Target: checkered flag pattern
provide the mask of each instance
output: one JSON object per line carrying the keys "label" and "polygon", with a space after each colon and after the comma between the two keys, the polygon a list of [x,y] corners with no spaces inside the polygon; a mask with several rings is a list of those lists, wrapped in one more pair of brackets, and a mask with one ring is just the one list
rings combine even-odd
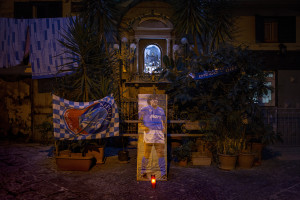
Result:
{"label": "checkered flag pattern", "polygon": [[[119,136],[119,115],[118,111],[117,106],[112,95],[99,100],[88,102],[78,102],[70,101],[55,95],[52,95],[53,101],[53,117],[54,135],[55,139],[60,140],[82,140],[95,139],[99,139],[107,137]],[[106,117],[107,124],[106,129],[99,132],[88,133],[84,134],[80,132],[76,132],[72,129],[68,123],[66,112],[74,111],[72,113],[82,113],[90,106],[97,104],[104,105],[110,108],[109,110],[110,116],[108,121]],[[75,122],[75,123],[79,124],[78,123],[80,115]],[[97,122],[92,123],[98,123]]]}

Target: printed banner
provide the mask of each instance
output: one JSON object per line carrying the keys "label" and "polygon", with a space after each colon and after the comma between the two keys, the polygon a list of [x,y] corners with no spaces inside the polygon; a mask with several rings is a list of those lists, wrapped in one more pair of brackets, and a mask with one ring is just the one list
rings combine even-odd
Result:
{"label": "printed banner", "polygon": [[205,78],[209,78],[221,75],[228,73],[229,73],[236,70],[238,68],[234,67],[223,67],[225,68],[220,68],[210,71],[206,71],[199,73],[193,74],[189,74],[194,80],[205,79]]}
{"label": "printed banner", "polygon": [[55,139],[64,140],[77,140],[94,139],[98,139],[108,137],[119,136],[119,115],[118,111],[117,106],[112,96],[108,96],[100,100],[89,102],[76,102],[67,100],[53,94],[53,115],[54,135]]}
{"label": "printed banner", "polygon": [[151,179],[151,175],[155,175],[156,180],[167,180],[167,116],[166,117],[167,109],[167,95],[163,94],[138,94],[139,113],[138,136],[138,144],[137,167],[137,181],[147,181]]}
{"label": "printed banner", "polygon": [[0,25],[1,29],[0,34],[0,68],[7,68],[21,64],[22,60],[23,60],[24,52],[26,41],[27,29],[29,21],[29,19],[24,19],[4,18],[0,18]]}
{"label": "printed banner", "polygon": [[[60,66],[70,62],[75,61],[71,54],[65,54],[66,48],[61,45],[57,40],[64,40],[61,34],[64,30],[68,30],[69,18],[51,18],[29,19],[0,18],[0,25],[1,29],[0,34],[0,68],[7,68],[15,66],[22,63],[24,54],[29,53],[29,62],[32,68],[32,78],[37,79],[48,78],[57,76],[58,72],[61,68]],[[72,67],[77,67],[77,63],[73,63],[69,66],[65,66],[64,69],[68,69]]]}

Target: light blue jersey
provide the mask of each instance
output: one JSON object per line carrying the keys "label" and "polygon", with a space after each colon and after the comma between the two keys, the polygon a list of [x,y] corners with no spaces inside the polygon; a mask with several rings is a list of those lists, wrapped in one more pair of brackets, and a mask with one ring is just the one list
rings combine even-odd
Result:
{"label": "light blue jersey", "polygon": [[144,133],[144,142],[149,143],[164,143],[164,135],[163,131],[164,127],[163,123],[166,119],[164,111],[162,108],[158,107],[155,110],[152,106],[148,106],[143,108],[142,108],[139,114],[139,118],[144,120],[143,121],[144,125],[150,129],[150,131]]}

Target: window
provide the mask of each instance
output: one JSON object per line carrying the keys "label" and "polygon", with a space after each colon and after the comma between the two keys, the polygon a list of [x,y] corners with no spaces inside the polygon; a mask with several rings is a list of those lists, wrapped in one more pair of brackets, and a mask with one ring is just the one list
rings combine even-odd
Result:
{"label": "window", "polygon": [[37,14],[37,18],[49,18],[62,17],[62,2],[40,2],[36,4]]}
{"label": "window", "polygon": [[42,2],[15,2],[14,5],[14,17],[17,18],[49,18],[62,17],[62,2],[60,1],[44,1]]}
{"label": "window", "polygon": [[292,16],[288,16],[286,17],[282,16],[278,17],[268,17],[256,16],[256,42],[261,43],[295,43],[296,41],[296,17]]}
{"label": "window", "polygon": [[151,44],[146,47],[144,53],[144,73],[158,73],[158,71],[157,69],[161,68],[161,51],[159,47],[157,45]]}
{"label": "window", "polygon": [[33,18],[33,8],[31,3],[27,2],[15,2],[14,5],[14,16],[15,18],[24,19]]}
{"label": "window", "polygon": [[[262,106],[275,106],[275,72],[273,72],[269,71],[271,72],[266,72],[267,76],[266,78],[266,82],[263,84],[270,87],[273,89],[273,92],[270,90],[267,91],[267,94],[265,94],[260,98],[259,99],[256,97],[258,96],[254,97],[254,101]],[[254,87],[250,85],[250,88]]]}
{"label": "window", "polygon": [[265,21],[264,24],[264,42],[269,43],[277,43],[278,41],[278,22],[276,21]]}
{"label": "window", "polygon": [[271,86],[273,89],[273,94],[271,90],[268,90],[268,93],[264,95],[263,96],[261,100],[262,105],[267,106],[275,106],[275,72],[267,72],[267,76],[266,80],[267,79],[265,83],[266,86]]}

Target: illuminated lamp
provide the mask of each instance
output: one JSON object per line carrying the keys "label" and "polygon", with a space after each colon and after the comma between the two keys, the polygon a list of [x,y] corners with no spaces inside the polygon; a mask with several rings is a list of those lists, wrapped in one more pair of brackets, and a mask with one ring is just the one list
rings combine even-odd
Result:
{"label": "illuminated lamp", "polygon": [[156,186],[156,180],[155,175],[151,175],[151,180],[152,188],[155,188]]}
{"label": "illuminated lamp", "polygon": [[183,37],[181,40],[182,45],[183,44],[187,44],[188,42],[187,38]]}
{"label": "illuminated lamp", "polygon": [[175,44],[173,47],[174,52],[179,50],[179,46]]}
{"label": "illuminated lamp", "polygon": [[128,41],[127,37],[123,37],[121,40],[122,42],[127,43]]}
{"label": "illuminated lamp", "polygon": [[114,44],[113,47],[114,50],[119,50],[120,47],[119,44]]}

